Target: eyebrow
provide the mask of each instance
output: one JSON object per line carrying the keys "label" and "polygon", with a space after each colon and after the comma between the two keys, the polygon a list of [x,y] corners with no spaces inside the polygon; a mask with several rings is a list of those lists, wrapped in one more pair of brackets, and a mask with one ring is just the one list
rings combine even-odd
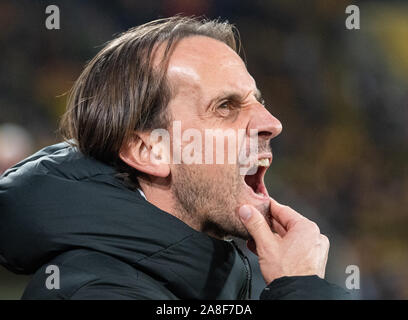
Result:
{"label": "eyebrow", "polygon": [[[227,91],[220,94],[220,95],[213,99],[211,99],[209,106],[215,102],[221,101],[224,100],[228,100],[241,102],[245,100],[252,92],[251,92],[247,95],[244,97],[241,95],[235,92],[229,92]],[[262,96],[261,91],[257,88],[256,87],[254,94],[254,96],[258,102],[261,102],[262,100]]]}

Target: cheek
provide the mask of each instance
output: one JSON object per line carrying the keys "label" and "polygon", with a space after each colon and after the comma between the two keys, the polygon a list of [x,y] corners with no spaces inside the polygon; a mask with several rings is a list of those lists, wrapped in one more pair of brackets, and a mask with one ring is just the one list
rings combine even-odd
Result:
{"label": "cheek", "polygon": [[217,179],[219,184],[223,186],[224,189],[228,190],[232,193],[236,194],[242,187],[242,179],[243,179],[240,175],[239,171],[239,167],[236,165],[227,164],[223,165],[219,165],[219,168],[216,173]]}
{"label": "cheek", "polygon": [[221,164],[216,164],[208,165],[204,164],[202,165],[196,165],[198,171],[199,169],[200,174],[203,179],[211,181],[214,187],[219,185],[226,186],[234,186],[239,178],[238,174],[237,165]]}

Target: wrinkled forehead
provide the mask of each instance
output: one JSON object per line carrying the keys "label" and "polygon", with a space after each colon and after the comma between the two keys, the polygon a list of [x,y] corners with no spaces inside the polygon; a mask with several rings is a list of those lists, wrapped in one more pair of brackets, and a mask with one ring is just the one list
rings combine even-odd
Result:
{"label": "wrinkled forehead", "polygon": [[211,96],[216,95],[220,92],[231,91],[244,94],[255,88],[255,82],[248,72],[244,63],[237,53],[227,45],[217,40],[211,38],[200,36],[194,36],[180,41],[176,47],[170,59],[167,71],[167,76],[172,86],[176,93],[182,91],[186,92],[194,90],[197,95],[198,91],[204,99],[211,99]]}

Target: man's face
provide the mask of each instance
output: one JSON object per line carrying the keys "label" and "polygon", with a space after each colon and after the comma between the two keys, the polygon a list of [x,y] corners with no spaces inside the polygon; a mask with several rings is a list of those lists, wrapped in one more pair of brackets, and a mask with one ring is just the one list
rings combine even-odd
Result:
{"label": "man's face", "polygon": [[[201,226],[202,231],[217,237],[233,236],[248,239],[249,235],[235,213],[237,208],[243,204],[251,204],[266,215],[269,211],[269,197],[263,182],[263,176],[272,159],[272,154],[269,144],[270,140],[281,132],[281,123],[266,110],[262,103],[254,80],[248,72],[242,60],[233,50],[223,43],[207,37],[191,37],[182,40],[177,46],[169,62],[168,77],[174,93],[169,106],[173,121],[179,121],[182,135],[189,129],[201,132],[202,142],[201,158],[203,163],[189,164],[182,160],[180,164],[171,163],[171,189],[175,200],[177,213]],[[230,161],[231,150],[226,137],[223,149],[224,155],[223,163],[216,163],[216,152],[218,152],[214,139],[213,149],[205,138],[206,130],[216,130],[236,132],[234,161]],[[249,168],[238,161],[240,152],[248,157],[248,149],[251,145],[251,139],[258,144],[258,153],[249,155],[253,165],[261,164],[255,174],[244,175]],[[205,161],[210,153],[214,154],[213,163]],[[172,145],[178,137],[170,130]],[[192,142],[180,140],[181,149]],[[239,134],[243,135],[243,140],[238,141]],[[259,164],[258,159],[264,159]],[[250,173],[254,173],[253,166]]]}

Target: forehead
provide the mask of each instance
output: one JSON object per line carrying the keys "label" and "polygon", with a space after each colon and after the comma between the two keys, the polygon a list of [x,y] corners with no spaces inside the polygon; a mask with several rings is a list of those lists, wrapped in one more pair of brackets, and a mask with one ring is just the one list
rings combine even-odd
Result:
{"label": "forehead", "polygon": [[195,36],[181,40],[174,50],[169,62],[167,74],[170,82],[177,93],[189,93],[200,94],[205,99],[223,92],[230,91],[239,94],[245,94],[256,88],[255,82],[248,72],[244,63],[237,53],[223,42],[210,38],[202,36]]}

